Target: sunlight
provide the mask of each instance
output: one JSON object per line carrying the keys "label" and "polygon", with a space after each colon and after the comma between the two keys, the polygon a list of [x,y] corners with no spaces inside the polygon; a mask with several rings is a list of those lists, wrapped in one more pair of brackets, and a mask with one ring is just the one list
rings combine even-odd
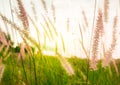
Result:
{"label": "sunlight", "polygon": [[[37,32],[31,22],[30,21],[29,31],[30,29],[30,34],[36,41],[41,43],[42,44],[46,44],[46,47],[55,49],[55,43],[58,42],[58,47],[60,52],[65,56],[73,56],[84,57],[85,55],[83,51],[80,43],[81,37],[79,27],[79,23],[82,29],[83,35],[84,48],[85,47],[87,52],[88,50],[89,52],[90,48],[91,30],[93,29],[92,27],[93,19],[94,7],[94,3],[91,1],[83,1],[75,0],[77,1],[68,0],[64,1],[64,2],[60,0],[54,0],[53,3],[55,7],[55,16],[53,16],[53,12],[51,6],[52,1],[47,0],[46,2],[47,6],[47,10],[48,14],[46,14],[44,8],[38,4],[42,4],[41,2],[36,0],[34,3],[36,14],[37,20],[34,18],[35,16],[31,8],[33,6],[30,1],[24,0],[26,1],[23,1],[25,8],[28,14],[33,20],[34,21],[36,26],[40,33],[40,34],[37,35]],[[110,0],[109,17],[109,19],[108,24],[104,23],[105,33],[103,41],[105,44],[106,49],[108,49],[111,43],[112,25],[114,16],[117,15],[119,19],[119,17],[117,13],[119,13],[118,9],[117,8],[119,7],[115,6],[118,3],[116,2],[112,3],[113,1],[114,0]],[[43,18],[42,15],[49,17],[54,26],[55,26],[58,33],[58,37],[57,35],[56,37],[54,33],[51,34],[54,36],[54,40],[50,40],[49,38],[44,36],[45,31],[44,30],[40,24],[41,23],[45,26],[46,26]],[[8,0],[5,1],[1,1],[1,3],[0,12],[2,13],[10,19],[12,20],[11,18],[12,16],[10,10],[11,9],[6,9],[10,7]],[[99,8],[103,9],[103,0],[99,1],[97,1],[97,5],[95,19],[97,19],[97,12]],[[22,42],[22,40],[20,37],[19,33],[15,33],[18,35],[14,37],[14,41],[15,43]],[[85,26],[84,18],[82,14],[83,10],[85,12],[88,23],[89,24],[87,28],[87,26]],[[63,52],[62,42],[61,41],[61,37],[59,36],[62,36],[64,41],[65,47],[65,51],[67,52]],[[16,1],[14,0],[13,0],[12,4],[12,8],[13,7],[17,7]],[[6,28],[5,28],[3,23],[0,21],[0,25],[1,25],[3,29],[1,30],[6,31]],[[114,56],[116,56],[120,55],[117,51],[115,51]],[[69,28],[67,28],[67,21],[69,18]],[[56,17],[56,21],[54,24],[53,17]],[[11,35],[13,34],[10,29],[9,31]],[[38,41],[38,36],[40,36],[40,41]],[[118,47],[115,49],[119,51]],[[94,28],[96,23],[96,21],[94,24]],[[14,13],[14,18],[16,17]],[[51,26],[50,29],[53,29]],[[14,8],[13,9],[13,11],[15,11]],[[50,35],[49,31],[48,34]],[[18,19],[13,19],[16,20],[17,20]],[[14,22],[17,23],[16,21]],[[13,3],[14,1],[14,5]],[[120,26],[116,26],[118,27]],[[118,29],[120,28],[116,28]],[[5,5],[6,4],[8,5]],[[119,46],[119,43],[118,44]]]}

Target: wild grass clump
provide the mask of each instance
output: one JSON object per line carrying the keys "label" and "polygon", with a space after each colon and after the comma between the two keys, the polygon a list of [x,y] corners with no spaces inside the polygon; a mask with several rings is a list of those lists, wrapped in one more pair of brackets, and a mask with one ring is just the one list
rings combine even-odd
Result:
{"label": "wild grass clump", "polygon": [[91,58],[92,58],[90,66],[91,69],[97,69],[97,68],[96,65],[97,67],[97,62],[99,54],[99,50],[100,50],[99,46],[100,44],[101,38],[103,35],[104,28],[103,25],[103,19],[101,10],[99,10],[98,13],[98,18],[97,22],[96,27],[94,30],[93,41],[92,45]]}
{"label": "wild grass clump", "polygon": [[[22,60],[17,61],[17,57],[16,59],[13,57],[11,57],[8,59],[9,60],[3,63],[7,65],[6,66],[3,77],[1,83],[3,85],[11,84],[14,85],[18,84],[20,85],[24,83],[24,84],[31,85],[31,84],[34,85],[41,85],[39,84],[48,85],[62,85],[60,84],[65,85],[68,83],[68,79],[69,77],[65,71],[62,67],[58,59],[54,57],[48,56],[44,56],[44,59],[42,59],[38,56],[40,55],[33,56],[36,58],[33,58],[28,56],[25,60],[20,59]],[[34,66],[34,62],[35,60],[36,74],[35,76]],[[52,62],[53,61],[55,62]]]}

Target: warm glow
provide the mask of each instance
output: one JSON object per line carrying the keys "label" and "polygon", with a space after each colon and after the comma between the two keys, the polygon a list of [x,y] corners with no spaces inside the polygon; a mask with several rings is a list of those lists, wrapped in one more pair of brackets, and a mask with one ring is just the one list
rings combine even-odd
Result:
{"label": "warm glow", "polygon": [[[29,2],[33,0],[22,0],[29,16],[34,20],[36,25],[40,32],[39,37],[40,35],[40,41],[43,45],[44,43],[44,30],[41,26],[40,23],[45,24],[43,19],[41,15],[42,13],[44,16],[48,16],[53,21],[53,17],[51,7],[50,8],[52,1],[55,6],[56,23],[53,22],[54,25],[59,35],[54,37],[54,40],[52,41],[47,38],[46,39],[46,45],[49,47],[54,49],[55,47],[55,43],[58,42],[59,50],[64,56],[73,56],[84,57],[85,55],[83,52],[80,42],[81,37],[79,28],[79,24],[80,24],[82,29],[83,35],[83,40],[86,50],[89,50],[90,46],[91,33],[93,20],[94,10],[94,6],[95,2],[91,0],[52,0],[46,0],[47,2],[48,14],[46,14],[42,6],[38,5],[42,3],[39,2],[41,1],[37,0],[32,1],[34,2],[37,15],[36,15],[38,20],[36,20],[34,19],[34,15],[31,8],[31,3]],[[105,38],[103,40],[104,44],[105,42],[105,46],[108,50],[110,43],[111,45],[111,35],[112,31],[113,21],[114,16],[118,15],[118,24],[120,21],[120,14],[119,16],[120,10],[119,12],[120,8],[118,2],[120,0],[113,1],[115,0],[110,0],[109,17],[109,23],[104,23],[105,35],[104,34]],[[12,20],[12,16],[10,10],[9,0],[1,0],[0,3],[0,12]],[[30,33],[32,37],[36,40],[38,40],[37,33],[33,25],[30,24]],[[97,12],[99,8],[102,9],[103,9],[103,0],[97,0],[96,11],[96,18],[94,19],[97,19]],[[120,47],[119,41],[120,39],[118,39],[117,44],[118,44],[114,53],[114,58],[116,58],[120,56],[120,50],[119,45]],[[88,27],[85,26],[85,23],[83,18],[82,11],[84,11],[86,15],[88,22]],[[20,42],[22,41],[19,35],[17,33],[17,36],[13,37],[13,40],[16,42]],[[61,35],[62,35],[64,42],[66,50],[65,53],[63,52],[61,39],[60,36]],[[12,3],[13,11],[15,11],[14,8],[17,7],[16,2],[16,0],[12,0]],[[6,31],[6,29],[2,21],[0,21],[0,24],[3,29],[2,30]],[[119,38],[119,34],[120,28],[119,23],[117,26],[118,38]],[[69,19],[69,31],[67,31],[67,19]],[[16,17],[14,17],[16,21],[13,22],[18,23]],[[10,29],[9,29],[10,34],[12,35],[12,33]],[[95,21],[94,26],[96,23]],[[53,50],[52,53],[54,54]],[[10,26],[8,27],[10,28]]]}

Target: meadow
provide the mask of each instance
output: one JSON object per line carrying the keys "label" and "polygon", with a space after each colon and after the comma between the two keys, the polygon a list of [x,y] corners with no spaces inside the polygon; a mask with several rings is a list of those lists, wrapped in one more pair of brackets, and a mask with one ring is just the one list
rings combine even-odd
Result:
{"label": "meadow", "polygon": [[[110,3],[113,3],[109,0],[103,0],[103,8],[99,8],[97,4],[98,0],[94,0],[94,7],[92,24],[91,25],[88,19],[84,10],[82,10],[82,14],[83,22],[78,22],[78,27],[73,27],[75,31],[79,30],[79,35],[74,37],[80,42],[73,43],[71,42],[75,40],[67,41],[66,35],[72,39],[74,33],[69,32],[71,27],[70,21],[69,17],[66,22],[66,27],[64,32],[60,32],[56,25],[57,21],[55,4],[51,1],[50,7],[52,11],[52,16],[49,16],[48,7],[49,7],[46,0],[40,0],[42,9],[44,13],[38,15],[37,8],[35,8],[35,4],[32,0],[28,1],[32,4],[31,9],[33,15],[31,17],[26,9],[27,5],[25,4],[23,0],[15,0],[16,4],[17,5],[13,6],[12,0],[9,0],[10,10],[9,10],[12,16],[9,18],[0,11],[0,85],[120,85],[120,56],[115,53],[116,49],[119,52],[119,24],[119,11],[117,11],[115,16],[111,20],[109,12],[110,8]],[[110,42],[106,42],[106,35],[108,32],[106,27],[111,21],[113,25],[108,28],[112,30],[109,37],[111,40]],[[71,51],[77,51],[80,55],[79,57]],[[120,9],[120,3],[119,5],[117,9]],[[93,27],[88,30],[89,26]],[[34,34],[30,33],[34,30]],[[82,50],[78,50],[77,47],[79,48]],[[68,45],[68,41],[70,43],[70,45]],[[86,37],[86,33],[88,33]],[[32,35],[36,35],[35,37]]]}

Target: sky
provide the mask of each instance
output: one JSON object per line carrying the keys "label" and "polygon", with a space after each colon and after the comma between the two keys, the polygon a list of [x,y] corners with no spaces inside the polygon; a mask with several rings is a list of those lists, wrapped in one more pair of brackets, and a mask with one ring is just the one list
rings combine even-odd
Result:
{"label": "sky", "polygon": [[[65,43],[67,50],[66,54],[70,56],[73,55],[79,56],[84,56],[84,54],[82,55],[80,53],[82,48],[80,47],[79,38],[80,36],[78,24],[79,23],[83,29],[85,26],[85,24],[83,18],[82,11],[84,11],[86,15],[88,22],[88,27],[86,27],[87,31],[83,33],[84,40],[84,44],[86,48],[89,48],[89,44],[88,43],[90,40],[90,36],[93,22],[94,14],[94,8],[95,0],[45,0],[47,5],[48,14],[45,13],[43,6],[41,2],[41,0],[22,0],[23,4],[24,5],[27,12],[29,16],[34,18],[34,15],[31,8],[31,6],[32,8],[31,1],[35,4],[35,8],[37,13],[37,17],[40,19],[37,21],[36,20],[36,25],[38,26],[42,33],[42,31],[41,27],[39,23],[39,22],[43,22],[43,19],[41,18],[41,14],[48,16],[52,18],[53,17],[51,7],[51,5],[52,1],[55,7],[56,25],[57,31],[61,33],[64,37]],[[119,0],[108,0],[110,1],[109,6],[109,20],[107,24],[105,23],[104,22],[104,26],[106,34],[104,40],[106,47],[109,48],[111,42],[112,25],[114,16],[118,15],[118,22],[120,22],[120,7]],[[11,10],[10,9],[10,4],[9,2],[11,1],[11,3],[13,11],[17,7],[16,0],[4,0],[0,0],[0,13],[4,14],[7,17],[11,20],[12,20]],[[97,18],[97,13],[98,9],[102,9],[103,11],[103,4],[104,0],[96,0],[96,8],[95,21]],[[67,33],[65,29],[66,29],[66,23],[67,19],[69,19],[70,25],[70,32]],[[37,39],[36,31],[31,29],[31,35],[36,39]],[[119,51],[118,49],[120,45],[119,44],[119,38],[118,41],[118,47],[116,47],[117,50],[114,55],[120,55]],[[18,34],[14,39],[15,41],[16,42],[21,41],[21,39]],[[6,31],[5,27],[2,21],[0,21],[0,26],[2,26],[2,30]],[[19,21],[18,23],[16,17],[13,12],[14,19],[14,20],[18,25],[19,23]],[[118,24],[117,28],[118,32],[119,35],[120,26]],[[51,43],[49,42],[50,45],[54,46],[54,44],[52,41]],[[12,33],[9,28],[9,32],[12,34]],[[44,40],[43,38],[41,41]],[[96,21],[94,24],[95,25]],[[10,26],[8,26],[9,27],[10,29]],[[58,41],[60,41],[59,39]],[[61,49],[60,51],[62,51]],[[32,26],[31,27],[32,29]]]}

